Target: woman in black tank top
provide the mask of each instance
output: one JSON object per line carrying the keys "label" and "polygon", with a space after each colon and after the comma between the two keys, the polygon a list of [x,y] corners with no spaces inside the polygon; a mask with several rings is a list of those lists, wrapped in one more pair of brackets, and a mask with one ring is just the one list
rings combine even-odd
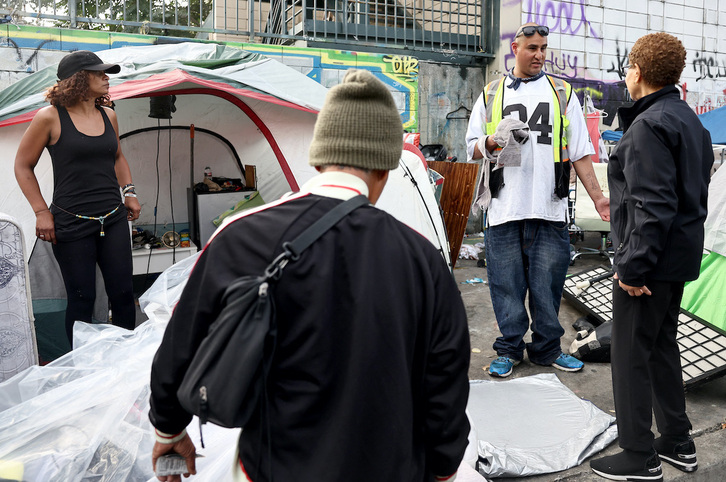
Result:
{"label": "woman in black tank top", "polygon": [[[61,269],[68,300],[65,323],[68,337],[72,344],[72,330],[75,320],[91,322],[95,297],[95,283],[96,263],[100,267],[111,306],[113,324],[129,329],[135,328],[135,307],[133,298],[131,248],[128,222],[138,218],[140,210],[128,163],[121,150],[115,113],[102,105],[110,103],[108,73],[119,73],[120,67],[114,64],[104,64],[93,52],[77,51],[64,57],[58,67],[58,83],[48,91],[46,98],[52,105],[37,112],[21,141],[15,161],[15,172],[18,183],[36,214],[36,235],[40,241],[52,243],[53,253]],[[42,195],[34,170],[45,147],[49,151],[53,164],[54,184],[53,201],[49,207]]]}

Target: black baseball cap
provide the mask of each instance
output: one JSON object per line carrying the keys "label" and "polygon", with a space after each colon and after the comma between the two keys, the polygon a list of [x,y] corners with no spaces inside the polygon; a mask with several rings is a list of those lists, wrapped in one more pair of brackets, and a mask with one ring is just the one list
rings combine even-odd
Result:
{"label": "black baseball cap", "polygon": [[109,64],[103,63],[101,59],[94,53],[89,51],[77,51],[65,56],[58,65],[57,74],[59,80],[64,80],[72,76],[81,70],[98,71],[104,71],[107,73],[115,74],[120,72],[120,66],[117,64]]}

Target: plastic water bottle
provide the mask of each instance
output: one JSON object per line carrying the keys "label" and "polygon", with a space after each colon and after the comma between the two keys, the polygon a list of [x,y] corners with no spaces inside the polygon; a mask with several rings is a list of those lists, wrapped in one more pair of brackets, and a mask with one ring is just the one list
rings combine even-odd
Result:
{"label": "plastic water bottle", "polygon": [[210,167],[208,165],[204,170],[204,178],[206,179],[210,179],[211,181],[212,176],[212,172]]}

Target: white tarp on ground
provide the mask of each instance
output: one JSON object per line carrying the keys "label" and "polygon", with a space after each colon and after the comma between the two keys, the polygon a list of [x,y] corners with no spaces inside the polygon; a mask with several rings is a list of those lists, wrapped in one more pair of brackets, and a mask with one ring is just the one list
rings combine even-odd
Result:
{"label": "white tarp on ground", "polygon": [[507,381],[491,381],[481,380],[471,381],[468,410],[478,442],[479,461],[477,468],[482,475],[493,477],[513,477],[552,473],[578,465],[586,458],[602,450],[617,438],[615,418],[601,411],[590,402],[581,399],[560,382],[555,374],[541,374]]}

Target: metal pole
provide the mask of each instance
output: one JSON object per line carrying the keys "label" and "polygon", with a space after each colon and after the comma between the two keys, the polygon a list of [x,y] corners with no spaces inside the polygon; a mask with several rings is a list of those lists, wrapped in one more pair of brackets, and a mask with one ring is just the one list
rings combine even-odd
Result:
{"label": "metal pole", "polygon": [[194,139],[195,135],[194,124],[191,124],[190,127],[190,186],[193,192],[194,186]]}
{"label": "metal pole", "polygon": [[70,20],[70,26],[71,28],[75,28],[77,27],[77,23],[76,19],[77,15],[77,9],[76,0],[68,0],[68,4]]}

